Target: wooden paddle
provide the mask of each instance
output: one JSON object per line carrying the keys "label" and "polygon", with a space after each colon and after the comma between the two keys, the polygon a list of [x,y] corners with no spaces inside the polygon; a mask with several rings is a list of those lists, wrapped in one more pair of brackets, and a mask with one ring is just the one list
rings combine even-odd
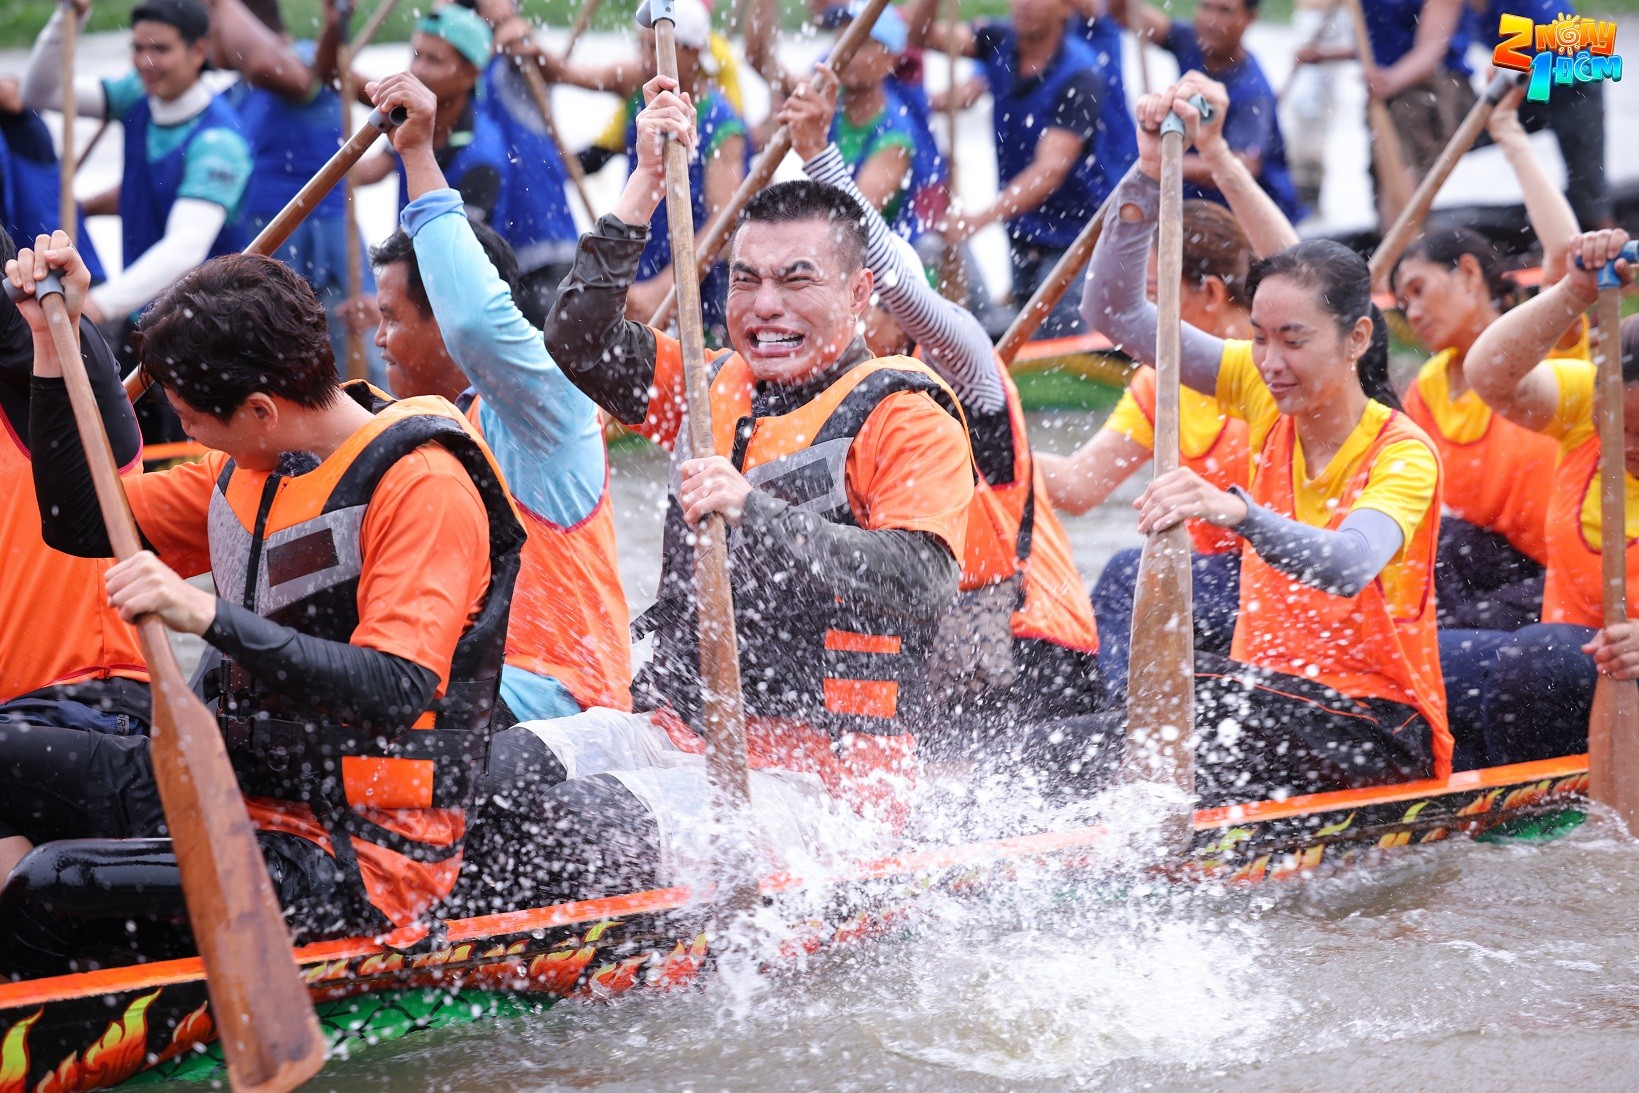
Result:
{"label": "wooden paddle", "polygon": [[[747,201],[766,186],[791,148],[791,137],[783,124],[775,132],[726,206],[709,223],[694,243],[697,276],[702,278],[709,273],[727,239],[731,228]],[[839,73],[868,36],[881,12],[888,6],[888,0],[868,0],[863,10],[850,23],[838,40],[825,63]],[[663,300],[649,320],[648,326],[665,327],[678,300],[675,287]],[[692,212],[687,222],[692,224]]]}
{"label": "wooden paddle", "polygon": [[1103,230],[1104,221],[1112,206],[1115,187],[1102,203],[1027,303],[1019,312],[997,345],[997,352],[1004,364],[1010,365],[1022,347],[1028,342],[1055,307],[1091,257]]}
{"label": "wooden paddle", "polygon": [[[352,0],[339,0],[338,6],[341,23],[341,40],[338,51],[339,87],[342,115],[342,132],[352,132],[354,103],[357,95],[356,82],[352,69],[357,51],[351,42]],[[349,301],[357,300],[362,292],[362,256],[359,243],[356,213],[356,188],[350,175],[344,175],[342,180],[344,197],[345,267],[346,294]],[[350,326],[345,335],[346,377],[353,380],[365,378],[369,372],[363,332]],[[383,0],[376,10],[378,14],[396,0]]]}
{"label": "wooden paddle", "polygon": [[[1604,624],[1607,628],[1627,623],[1627,557],[1625,465],[1624,394],[1620,340],[1620,284],[1612,263],[1600,271],[1593,356],[1597,371],[1596,413],[1601,449],[1599,463]],[[1589,727],[1589,758],[1590,796],[1610,808],[1631,833],[1639,833],[1639,681],[1615,679],[1601,672],[1597,679]]]}
{"label": "wooden paddle", "polygon": [[1524,85],[1524,73],[1502,72],[1493,77],[1484,94],[1470,110],[1408,202],[1403,208],[1371,257],[1369,264],[1374,286],[1384,282],[1421,227],[1431,208],[1433,201],[1461,158],[1469,151],[1500,102],[1514,89]]}
{"label": "wooden paddle", "polygon": [[[213,1018],[223,1044],[232,1086],[237,1090],[280,1091],[292,1089],[316,1073],[324,1064],[326,1047],[312,1004],[293,958],[290,939],[215,718],[190,688],[172,652],[167,631],[160,619],[146,615],[135,625],[152,681],[151,755],[166,820],[177,858],[190,922],[206,971]],[[37,285],[108,534],[118,559],[126,560],[143,549],[63,299],[61,283],[54,276]]]}
{"label": "wooden paddle", "polygon": [[[948,85],[944,114],[946,133],[946,188],[953,205],[958,189],[957,155],[959,110],[957,99],[959,54],[953,47],[946,50]],[[939,292],[948,299],[965,305],[971,293],[962,248],[946,243],[941,257],[939,273]],[[947,22],[953,25],[960,21],[960,0],[948,0]]]}
{"label": "wooden paddle", "polygon": [[[1193,745],[1194,700],[1191,542],[1184,522],[1148,535],[1143,548],[1134,599],[1127,712],[1128,722],[1122,779],[1167,783],[1178,787],[1188,803],[1164,819],[1167,845],[1188,848],[1194,796]],[[1180,395],[1180,324],[1182,269],[1182,166],[1185,126],[1176,114],[1170,114],[1161,126],[1161,165],[1157,289],[1156,399],[1153,473],[1159,478],[1180,466],[1179,435]]]}
{"label": "wooden paddle", "polygon": [[[1370,95],[1368,90],[1367,101],[1372,157],[1377,174],[1383,219],[1393,222],[1410,201],[1410,186],[1401,143],[1387,106],[1384,102]],[[1376,70],[1366,21],[1361,0],[1345,0],[1350,10],[1358,60],[1364,77],[1369,78]]]}
{"label": "wooden paddle", "polygon": [[555,125],[549,91],[544,77],[533,59],[526,58],[521,67],[529,93],[541,118],[547,136],[557,150],[560,159],[590,224],[595,223],[598,218],[586,188],[587,180],[578,158],[566,148]]}
{"label": "wooden paddle", "polygon": [[72,242],[77,242],[77,206],[74,195],[74,185],[77,162],[75,130],[77,114],[77,100],[74,89],[74,66],[79,13],[71,0],[62,0],[62,34],[60,68],[62,131],[59,184],[60,188],[59,218],[60,226]]}
{"label": "wooden paddle", "polygon": [[[405,120],[407,112],[399,106],[385,116],[378,110],[372,112],[364,124],[301,189],[246,248],[243,253],[268,256],[284,244],[295,229],[322,201],[381,135],[387,134]],[[150,380],[140,368],[124,378],[125,392],[133,402],[147,391]]]}
{"label": "wooden paddle", "polygon": [[[758,901],[757,864],[749,839],[751,814],[743,703],[727,549],[728,528],[721,513],[706,516],[696,528],[695,569],[703,709],[702,714],[708,771],[720,826],[728,835],[720,849],[728,904],[735,909],[749,909]],[[671,139],[665,147],[668,229],[679,302],[679,328],[685,378],[689,445],[694,459],[715,456],[699,285],[696,266],[687,148]],[[678,80],[675,41],[675,0],[650,0],[659,75]]]}

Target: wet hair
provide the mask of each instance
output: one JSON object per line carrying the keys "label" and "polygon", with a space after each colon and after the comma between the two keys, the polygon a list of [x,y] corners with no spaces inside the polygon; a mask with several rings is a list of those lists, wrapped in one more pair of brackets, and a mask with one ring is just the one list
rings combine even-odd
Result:
{"label": "wet hair", "polygon": [[1473,229],[1457,226],[1443,226],[1428,230],[1413,241],[1396,263],[1390,279],[1391,285],[1396,284],[1402,267],[1408,259],[1418,259],[1449,270],[1455,270],[1465,255],[1473,257],[1479,268],[1491,301],[1499,311],[1506,310],[1517,299],[1518,287],[1502,269],[1500,252],[1491,240]]}
{"label": "wet hair", "polygon": [[790,223],[823,219],[837,228],[841,244],[839,255],[845,273],[850,274],[862,268],[867,241],[863,211],[855,200],[843,190],[825,183],[804,179],[779,183],[766,187],[748,201],[736,225],[735,236],[748,223]]}
{"label": "wet hair", "polygon": [[[401,229],[397,229],[385,240],[371,250],[372,265],[379,269],[397,263],[407,267],[408,294],[423,316],[432,316],[432,310],[419,269],[419,263],[411,238]],[[510,245],[489,225],[468,215],[468,221],[488,260],[513,294],[515,304],[517,286],[520,276],[519,264]]]}
{"label": "wet hair", "polygon": [[141,318],[131,339],[143,373],[193,408],[225,422],[253,394],[262,392],[313,410],[332,405],[340,390],[324,309],[306,280],[285,265],[265,257],[236,254],[218,257],[185,274],[158,297]]}
{"label": "wet hair", "polygon": [[1209,278],[1217,278],[1225,287],[1229,301],[1237,307],[1250,308],[1252,295],[1249,285],[1252,248],[1240,224],[1226,207],[1210,201],[1191,199],[1183,203],[1182,227],[1183,275],[1187,283],[1199,287]]}
{"label": "wet hair", "polygon": [[1401,408],[1398,396],[1388,378],[1389,335],[1386,321],[1371,299],[1371,273],[1365,260],[1353,250],[1333,240],[1307,240],[1253,264],[1249,277],[1249,290],[1254,296],[1259,286],[1270,278],[1284,276],[1313,289],[1320,306],[1333,317],[1341,334],[1349,333],[1361,317],[1370,317],[1373,325],[1371,339],[1355,368],[1365,395],[1394,408]]}

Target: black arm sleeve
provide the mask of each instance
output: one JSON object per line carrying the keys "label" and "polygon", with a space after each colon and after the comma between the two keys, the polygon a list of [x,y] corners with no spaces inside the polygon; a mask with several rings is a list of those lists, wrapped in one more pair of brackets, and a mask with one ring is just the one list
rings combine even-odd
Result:
{"label": "black arm sleeve", "polygon": [[[32,381],[29,429],[32,471],[41,514],[43,539],[53,549],[81,557],[110,557],[114,554],[103,522],[64,379],[35,377]],[[118,466],[126,467],[141,457],[141,437],[134,412],[125,394],[114,357],[99,332],[86,320],[80,326],[81,353]]]}
{"label": "black arm sleeve", "polygon": [[218,597],[216,616],[203,638],[245,668],[271,689],[303,696],[302,701],[364,726],[406,727],[429,706],[439,682],[435,672],[403,658],[368,648],[310,636],[262,617],[249,610]]}
{"label": "black arm sleeve", "polygon": [[773,569],[806,574],[822,590],[854,605],[923,621],[930,621],[949,606],[957,594],[960,568],[947,545],[933,533],[894,529],[870,530],[834,523],[755,489],[748,495],[741,530],[749,544]]}
{"label": "black arm sleeve", "polygon": [[642,422],[649,405],[649,390],[654,380],[657,350],[654,332],[647,326],[625,319],[626,295],[636,276],[639,260],[650,233],[647,226],[633,227],[608,214],[579,239],[571,271],[543,328],[545,347],[571,382],[593,401],[628,426]]}

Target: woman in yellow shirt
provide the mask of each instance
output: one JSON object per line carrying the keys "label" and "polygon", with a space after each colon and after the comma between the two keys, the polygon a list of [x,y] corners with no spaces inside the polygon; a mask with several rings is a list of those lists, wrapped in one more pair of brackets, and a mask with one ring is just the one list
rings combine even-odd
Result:
{"label": "woman in yellow shirt", "polygon": [[[1481,717],[1489,762],[1508,763],[1579,753],[1587,748],[1588,719],[1598,671],[1624,679],[1639,678],[1639,621],[1602,629],[1600,562],[1601,517],[1597,471],[1600,447],[1594,421],[1595,369],[1587,360],[1551,358],[1551,348],[1598,298],[1594,272],[1616,258],[1629,236],[1617,229],[1578,236],[1571,249],[1586,268],[1568,268],[1561,282],[1491,324],[1474,344],[1466,366],[1473,389],[1495,411],[1520,427],[1545,435],[1558,445],[1559,456],[1547,514],[1547,573],[1542,622],[1519,629],[1499,647],[1484,677]],[[1639,358],[1639,316],[1629,316],[1620,329],[1627,443],[1626,462],[1627,559],[1629,611],[1639,608]],[[1624,285],[1633,283],[1633,271],[1625,260],[1617,265]]]}
{"label": "woman in yellow shirt", "polygon": [[[1441,500],[1439,460],[1427,436],[1398,410],[1386,381],[1386,332],[1372,311],[1369,268],[1353,251],[1330,241],[1309,241],[1258,263],[1253,269],[1252,342],[1228,342],[1187,326],[1181,330],[1183,380],[1247,423],[1253,466],[1250,488],[1219,489],[1186,467],[1155,479],[1139,500],[1140,530],[1149,534],[1193,518],[1234,530],[1243,540],[1239,615],[1229,658],[1200,653],[1196,664],[1197,790],[1206,801],[1243,800],[1446,775],[1451,751],[1435,632],[1432,572]],[[1106,316],[1106,333],[1153,353],[1156,316],[1129,274],[1135,247],[1147,245],[1159,202],[1159,124],[1174,109],[1195,130],[1196,112],[1185,100],[1196,78],[1187,76],[1180,86],[1140,101],[1140,169],[1116,190],[1115,207],[1092,261],[1082,308]],[[1119,712],[1053,726],[1030,742],[1039,757],[1094,781],[1100,771],[1097,750],[1123,737]]]}

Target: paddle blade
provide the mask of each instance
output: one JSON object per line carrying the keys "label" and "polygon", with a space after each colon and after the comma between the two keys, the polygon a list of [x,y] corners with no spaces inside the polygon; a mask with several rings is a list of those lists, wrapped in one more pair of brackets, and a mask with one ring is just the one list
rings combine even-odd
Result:
{"label": "paddle blade", "polygon": [[1127,738],[1122,780],[1160,782],[1176,786],[1191,801],[1194,793],[1193,751],[1194,700],[1191,545],[1183,525],[1147,538],[1141,559],[1135,595],[1130,661]]}
{"label": "paddle blade", "polygon": [[144,653],[152,675],[154,769],[178,861],[191,926],[205,967],[212,1011],[234,1089],[277,1093],[294,1088],[318,1072],[325,1062],[325,1041],[292,953],[291,942],[215,718],[183,680],[161,623],[150,619],[138,625]]}
{"label": "paddle blade", "polygon": [[1611,809],[1631,833],[1639,836],[1639,682],[1616,680],[1601,674],[1597,681],[1590,723],[1589,742],[1590,797]]}

